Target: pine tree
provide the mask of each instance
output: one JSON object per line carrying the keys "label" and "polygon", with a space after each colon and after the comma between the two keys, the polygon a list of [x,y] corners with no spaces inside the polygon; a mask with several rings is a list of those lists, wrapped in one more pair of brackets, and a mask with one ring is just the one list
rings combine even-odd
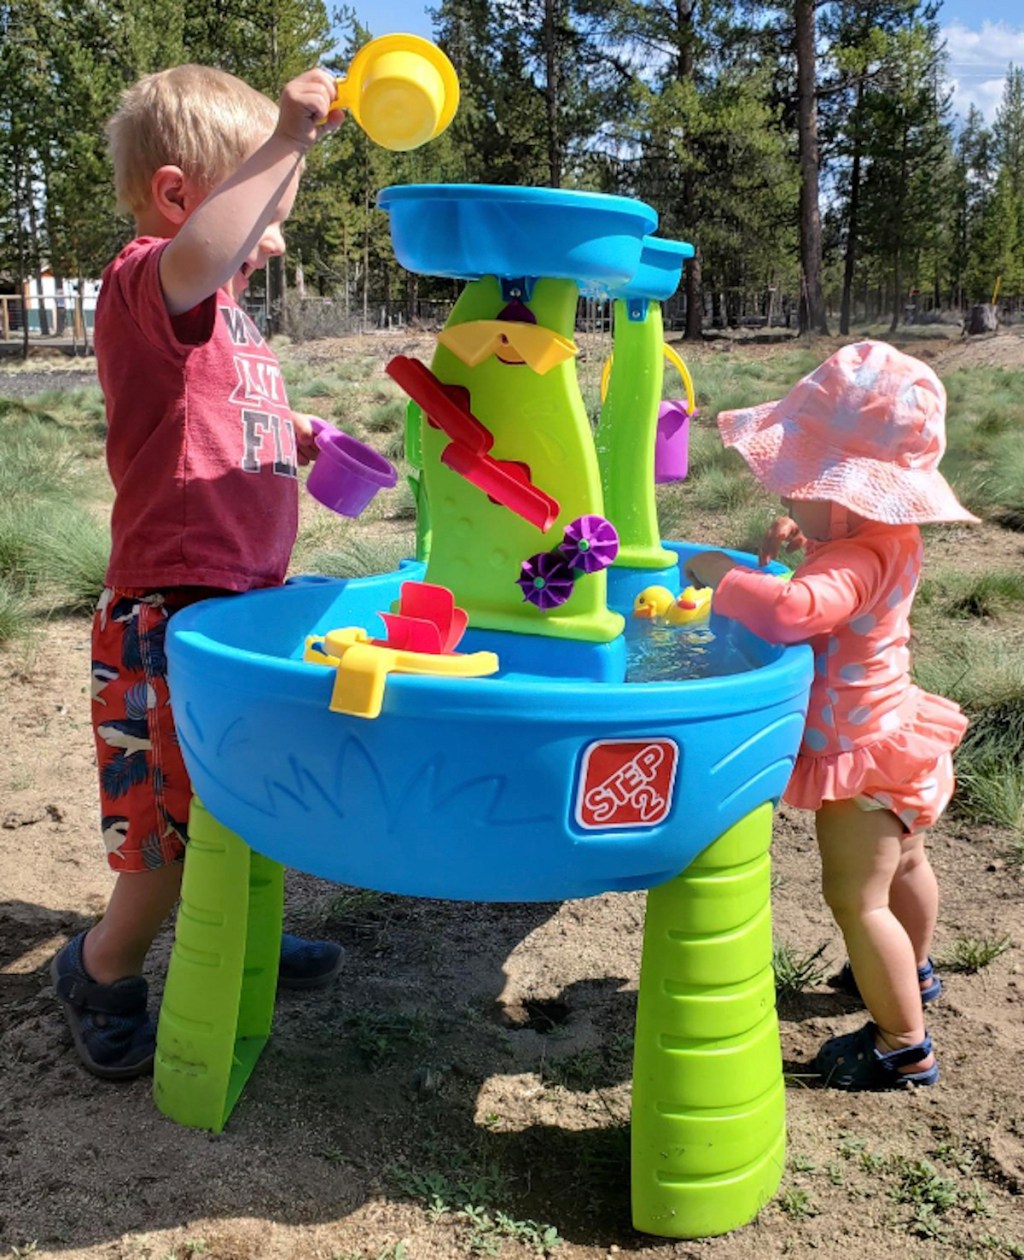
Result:
{"label": "pine tree", "polygon": [[969,300],[968,274],[975,268],[977,245],[983,213],[992,193],[994,182],[991,133],[985,125],[981,112],[972,105],[962,128],[957,138],[951,188],[951,204],[954,214],[949,266],[953,303],[962,310]]}
{"label": "pine tree", "polygon": [[891,304],[891,331],[895,331],[902,317],[908,280],[919,252],[934,241],[939,220],[946,214],[945,204],[935,193],[935,176],[947,160],[949,140],[944,117],[948,109],[948,95],[943,82],[943,55],[935,22],[917,21],[910,29],[897,32],[891,40],[884,68],[865,97],[866,116],[870,129],[869,165],[864,184],[865,238],[886,274]]}

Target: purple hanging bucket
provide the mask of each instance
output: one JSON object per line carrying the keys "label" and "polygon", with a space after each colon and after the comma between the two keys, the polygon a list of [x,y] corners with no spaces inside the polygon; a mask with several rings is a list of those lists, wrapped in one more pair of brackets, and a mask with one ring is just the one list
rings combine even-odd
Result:
{"label": "purple hanging bucket", "polygon": [[686,401],[666,400],[661,402],[659,409],[655,445],[655,483],[664,484],[685,479],[688,471],[688,443],[690,415]]}

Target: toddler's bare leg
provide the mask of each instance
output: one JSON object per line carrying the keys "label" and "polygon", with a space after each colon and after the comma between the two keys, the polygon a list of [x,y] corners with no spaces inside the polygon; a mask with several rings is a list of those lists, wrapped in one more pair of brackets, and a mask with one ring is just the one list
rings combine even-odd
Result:
{"label": "toddler's bare leg", "polygon": [[937,882],[926,853],[923,833],[917,833],[904,839],[901,858],[890,891],[890,907],[906,931],[914,948],[917,965],[922,967],[928,960],[937,917],[939,897]]}
{"label": "toddler's bare leg", "polygon": [[[880,1051],[921,1043],[925,1034],[922,1005],[916,971],[915,946],[890,904],[891,887],[899,869],[906,839],[900,821],[889,810],[861,811],[853,801],[826,802],[816,815],[818,844],[822,860],[823,894],[843,934],[858,987],[881,1036]],[[909,1069],[920,1073],[932,1064],[932,1056]]]}
{"label": "toddler's bare leg", "polygon": [[83,949],[83,960],[87,971],[98,983],[109,984],[129,976],[140,975],[150,946],[179,898],[183,863],[173,863],[150,871],[119,874],[104,916],[87,934]]}

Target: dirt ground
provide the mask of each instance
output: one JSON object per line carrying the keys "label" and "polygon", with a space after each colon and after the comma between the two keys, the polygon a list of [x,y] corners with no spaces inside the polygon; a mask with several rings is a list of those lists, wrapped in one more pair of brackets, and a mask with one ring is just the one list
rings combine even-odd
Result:
{"label": "dirt ground", "polygon": [[[619,1256],[737,1260],[786,1255],[834,1260],[854,1254],[913,1257],[1024,1256],[1024,1107],[1019,1053],[1024,1014],[1022,882],[1005,833],[944,820],[932,834],[932,854],[943,894],[937,952],[961,938],[1013,938],[1013,946],[977,975],[948,974],[944,998],[929,1015],[944,1074],[940,1087],[902,1095],[846,1095],[821,1088],[807,1067],[822,1039],[863,1021],[855,1003],[822,982],[779,1004],[787,1082],[789,1155],[783,1194],[745,1230],[694,1244],[645,1238],[628,1226],[629,1054],[643,926],[644,894],[612,894],[564,904],[478,905],[371,896],[299,875],[289,876],[287,926],[340,940],[348,950],[345,974],[330,992],[280,997],[274,1036],[223,1135],[179,1128],[154,1110],[149,1082],[102,1084],[79,1069],[45,969],[52,952],[101,912],[111,886],[99,839],[89,710],[89,637],[87,620],[68,618],[0,655],[0,1255],[122,1260],[448,1260],[469,1255],[544,1255],[538,1224],[557,1228],[564,1260]],[[777,938],[802,955],[824,946],[823,961],[838,966],[843,951],[817,886],[817,862],[808,817],[783,808],[776,821],[774,912]],[[928,563],[1020,567],[1024,536],[985,526],[938,536]],[[1024,337],[1010,333],[971,342],[913,346],[941,371],[970,362],[1024,368]],[[468,1201],[505,1212],[504,1224],[452,1210],[452,1186],[468,1183]],[[158,1001],[171,938],[168,928],[150,958],[149,978]]]}

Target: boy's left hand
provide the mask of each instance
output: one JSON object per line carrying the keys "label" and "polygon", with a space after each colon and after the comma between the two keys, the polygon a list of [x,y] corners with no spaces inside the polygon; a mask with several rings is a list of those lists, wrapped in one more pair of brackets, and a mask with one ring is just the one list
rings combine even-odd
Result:
{"label": "boy's left hand", "polygon": [[741,567],[722,551],[706,551],[695,554],[685,563],[684,571],[688,579],[696,586],[715,588],[725,575],[734,568]]}
{"label": "boy's left hand", "polygon": [[304,413],[291,412],[296,441],[298,461],[300,466],[305,466],[316,460],[320,450],[315,443],[313,420],[320,418]]}

